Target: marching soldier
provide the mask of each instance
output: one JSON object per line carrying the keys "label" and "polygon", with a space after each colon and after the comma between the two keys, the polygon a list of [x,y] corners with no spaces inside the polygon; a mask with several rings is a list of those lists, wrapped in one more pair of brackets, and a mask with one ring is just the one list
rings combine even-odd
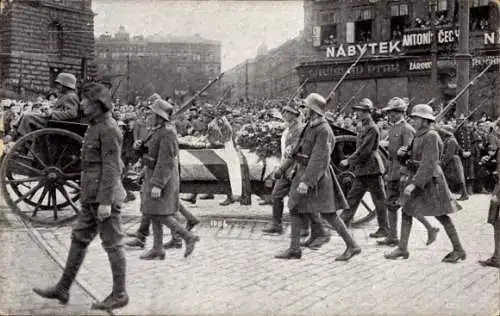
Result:
{"label": "marching soldier", "polygon": [[[455,131],[455,135],[458,142],[462,150],[461,151],[465,177],[466,182],[468,191],[469,194],[473,193],[472,189],[475,178],[474,161],[474,134],[472,129],[468,125],[466,121],[459,129]],[[462,113],[457,120],[457,125],[461,123],[466,119]]]}
{"label": "marching soldier", "polygon": [[[396,246],[399,244],[397,229],[399,204],[400,191],[402,184],[400,181],[402,175],[401,170],[402,167],[397,155],[397,152],[400,147],[409,146],[415,134],[415,130],[408,124],[404,118],[404,114],[407,109],[407,104],[402,99],[395,97],[389,101],[388,106],[382,109],[389,114],[389,120],[393,123],[393,127],[388,131],[388,159],[386,179],[387,187],[387,200],[388,214],[389,234],[387,238],[377,242],[381,245]],[[434,227],[423,217],[415,216],[426,228],[428,237],[427,246],[435,241],[439,229]]]}
{"label": "marching soldier", "polygon": [[143,156],[143,162],[145,166],[145,177],[141,192],[141,212],[151,218],[154,239],[153,248],[139,258],[146,260],[165,259],[165,253],[163,246],[163,225],[169,227],[173,234],[177,232],[184,240],[187,246],[183,257],[187,257],[193,252],[195,245],[199,238],[179,224],[174,215],[176,214],[179,208],[179,191],[180,187],[179,168],[179,151],[176,131],[170,120],[170,116],[173,110],[173,106],[164,100],[159,99],[155,101],[151,107],[150,119],[152,122],[154,133],[145,145],[147,149],[147,154]]}
{"label": "marching soldier", "polygon": [[[490,207],[488,217],[488,223],[492,224],[494,228],[494,251],[493,255],[489,258],[485,260],[480,260],[479,263],[483,266],[489,266],[493,267],[500,268],[500,217],[499,212],[500,206],[499,202],[500,198],[500,181],[498,181],[492,194],[491,197]],[[494,125],[495,133],[497,137],[497,142],[500,136],[500,127],[499,129],[500,120],[497,120]],[[498,150],[496,159],[497,163],[497,169],[500,173],[500,150]]]}
{"label": "marching soldier", "polygon": [[291,217],[291,242],[289,248],[274,257],[281,259],[300,259],[302,254],[300,242],[300,234],[304,219],[311,218],[312,236],[315,232],[315,225],[322,224],[314,219],[320,215],[331,224],[347,245],[345,252],[335,260],[346,261],[362,251],[348,232],[346,227],[336,213],[338,209],[347,208],[347,203],[330,164],[330,156],[334,147],[334,135],[324,116],[327,101],[320,94],[312,93],[305,100],[305,116],[308,121],[298,141],[298,147],[293,149],[287,160],[281,164],[278,175],[288,169],[290,158],[294,159],[297,164],[290,188],[288,206]]}
{"label": "marching soldier", "polygon": [[443,144],[437,132],[430,127],[435,120],[432,107],[425,104],[419,104],[414,107],[411,114],[415,123],[416,133],[410,148],[401,148],[399,154],[407,158],[406,167],[409,173],[408,179],[402,198],[403,210],[401,236],[398,248],[384,256],[388,259],[396,259],[402,256],[405,260],[409,257],[408,244],[412,223],[412,217],[417,216],[435,216],[443,226],[453,246],[453,251],[449,253],[443,258],[443,262],[455,263],[466,258],[466,254],[462,246],[456,229],[449,215],[457,210],[458,205],[453,198],[438,160],[443,150]]}
{"label": "marching soldier", "polygon": [[45,298],[56,299],[65,305],[69,299],[69,290],[84,259],[87,247],[99,232],[110,262],[113,279],[113,291],[104,301],[93,304],[92,309],[109,310],[126,306],[129,300],[125,287],[126,261],[123,248],[122,231],[120,220],[120,209],[125,197],[125,191],[121,182],[121,174],[124,167],[120,157],[122,138],[117,123],[111,116],[112,103],[109,91],[103,85],[92,83],[83,88],[82,95],[83,99],[81,104],[83,112],[89,119],[89,127],[85,135],[82,147],[82,159],[81,195],[82,209],[77,223],[72,232],[72,240],[65,268],[61,278],[55,286],[44,289],[33,289],[35,293]]}
{"label": "marching soldier", "polygon": [[21,119],[17,131],[20,137],[34,130],[44,128],[48,120],[69,121],[78,119],[80,115],[79,111],[80,107],[79,97],[76,93],[76,78],[73,74],[67,73],[59,73],[55,81],[59,91],[62,96],[56,101],[50,114],[45,115],[25,113]]}
{"label": "marching soldier", "polygon": [[358,133],[356,151],[349,157],[341,161],[341,166],[353,166],[355,176],[351,189],[347,195],[347,199],[350,209],[344,211],[341,216],[347,226],[349,226],[365,193],[369,190],[375,205],[379,229],[374,233],[368,235],[373,238],[380,238],[388,236],[387,208],[385,204],[386,196],[382,175],[385,173],[382,157],[378,149],[380,140],[380,136],[379,131],[371,116],[373,109],[373,103],[369,98],[363,98],[358,105],[353,106],[362,125]]}

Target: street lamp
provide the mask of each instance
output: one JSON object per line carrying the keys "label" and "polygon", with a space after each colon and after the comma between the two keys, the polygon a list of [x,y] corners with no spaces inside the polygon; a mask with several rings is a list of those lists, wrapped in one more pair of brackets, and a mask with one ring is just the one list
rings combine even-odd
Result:
{"label": "street lamp", "polygon": [[431,75],[432,95],[435,97],[439,95],[438,72],[437,58],[438,50],[437,36],[436,27],[437,14],[438,7],[437,0],[430,0],[429,3],[431,16],[430,14],[431,23],[430,24],[432,37],[431,48],[431,61],[432,65],[431,70]]}

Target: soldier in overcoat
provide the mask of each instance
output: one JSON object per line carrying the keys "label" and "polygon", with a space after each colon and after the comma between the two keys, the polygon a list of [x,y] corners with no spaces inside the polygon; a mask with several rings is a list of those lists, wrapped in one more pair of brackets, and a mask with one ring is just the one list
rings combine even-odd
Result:
{"label": "soldier in overcoat", "polygon": [[379,229],[374,233],[368,235],[373,238],[378,238],[387,237],[388,233],[387,208],[385,204],[386,196],[383,179],[385,169],[381,155],[379,151],[380,133],[378,127],[374,122],[371,115],[373,111],[373,102],[369,99],[363,98],[358,105],[354,105],[353,108],[357,113],[361,121],[361,127],[357,135],[356,151],[346,159],[341,161],[341,166],[350,166],[354,168],[355,179],[347,196],[350,209],[344,211],[341,216],[345,223],[349,226],[366,192],[370,192],[375,205]]}
{"label": "soldier in overcoat", "polygon": [[[336,212],[347,207],[347,202],[344,196],[330,164],[330,156],[334,147],[334,135],[324,115],[327,102],[320,94],[312,93],[305,100],[305,109],[304,113],[307,123],[298,142],[298,146],[290,153],[289,158],[295,159],[296,165],[290,188],[288,204],[291,217],[291,242],[289,248],[274,257],[281,259],[301,259],[300,232],[306,217],[310,218],[313,226],[314,215],[320,214],[324,219],[328,221],[343,239],[347,246],[346,252],[335,259],[344,261],[348,260],[353,256],[359,254],[361,250],[347,230],[345,224],[341,221]],[[289,167],[286,161],[280,167],[281,174]]]}
{"label": "soldier in overcoat", "polygon": [[[403,212],[400,244],[394,251],[384,256],[388,259],[395,259],[399,257],[409,258],[408,244],[412,223],[412,216],[435,216],[443,226],[453,246],[453,251],[449,253],[443,258],[443,262],[450,262],[455,263],[466,258],[466,254],[462,246],[454,224],[448,214],[457,211],[458,206],[449,189],[444,175],[439,163],[439,159],[443,150],[443,144],[438,133],[430,126],[435,120],[432,108],[425,104],[419,104],[414,107],[411,114],[416,129],[416,133],[411,147],[408,151],[409,156],[406,165],[409,172],[409,178],[402,197]],[[405,149],[401,148],[399,154],[404,154]]]}
{"label": "soldier in overcoat", "polygon": [[[491,198],[490,207],[488,217],[488,223],[492,224],[494,228],[494,250],[493,255],[489,258],[484,260],[480,260],[479,263],[483,266],[488,266],[493,267],[500,268],[500,211],[499,213],[500,205],[499,203],[500,199],[500,181],[498,181],[492,193]],[[500,119],[495,122],[494,126],[494,130],[496,135],[496,142],[499,142],[500,138]],[[500,150],[497,150],[497,155],[496,159],[497,163],[497,171],[500,171]]]}
{"label": "soldier in overcoat", "polygon": [[78,119],[80,115],[79,111],[80,109],[79,105],[80,103],[78,96],[76,93],[76,78],[73,74],[67,73],[60,73],[57,77],[55,81],[61,94],[61,96],[54,105],[50,114],[46,115],[28,113],[24,114],[20,121],[17,130],[19,136],[25,135],[34,130],[44,128],[48,120],[69,121]]}
{"label": "soldier in overcoat", "polygon": [[145,172],[143,185],[141,189],[141,212],[145,215],[150,217],[152,222],[154,239],[153,248],[139,258],[147,260],[164,259],[165,253],[163,246],[163,224],[171,229],[173,233],[178,233],[186,242],[185,258],[193,252],[195,245],[199,238],[179,224],[174,215],[176,214],[179,208],[179,192],[180,188],[179,167],[179,148],[175,128],[170,119],[173,109],[172,105],[161,99],[155,101],[151,107],[150,120],[152,120],[155,132],[145,145],[148,151],[143,157]]}
{"label": "soldier in overcoat", "polygon": [[125,286],[126,262],[123,246],[123,235],[120,220],[120,209],[126,194],[121,181],[121,174],[123,170],[123,163],[120,158],[121,152],[122,137],[116,121],[110,116],[112,107],[110,93],[103,85],[92,83],[83,88],[82,95],[83,99],[81,105],[84,113],[89,119],[89,126],[83,140],[81,158],[82,163],[81,186],[81,199],[82,207],[77,223],[72,232],[72,240],[64,271],[57,285],[44,289],[35,288],[34,292],[45,298],[56,299],[65,304],[69,299],[69,290],[84,259],[87,247],[98,233],[102,240],[102,244],[108,255],[113,279],[113,291],[104,301],[93,304],[92,309],[110,310],[127,305],[129,300]]}
{"label": "soldier in overcoat", "polygon": [[[397,246],[399,242],[397,229],[398,217],[398,211],[400,207],[399,199],[402,187],[401,177],[405,175],[401,173],[402,167],[397,155],[397,152],[400,147],[409,146],[414,137],[415,131],[408,122],[404,119],[404,115],[407,109],[407,105],[401,98],[395,97],[389,101],[387,107],[381,109],[389,114],[389,120],[394,124],[388,133],[388,153],[387,172],[385,176],[387,187],[387,203],[388,213],[389,233],[388,237],[378,242],[379,245]],[[435,241],[439,229],[433,227],[424,217],[415,216],[426,228],[428,237],[427,246]]]}

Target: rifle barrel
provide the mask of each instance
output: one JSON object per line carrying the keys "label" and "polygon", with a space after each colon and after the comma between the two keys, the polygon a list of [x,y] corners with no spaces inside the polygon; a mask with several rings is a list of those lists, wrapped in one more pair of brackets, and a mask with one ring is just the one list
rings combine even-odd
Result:
{"label": "rifle barrel", "polygon": [[350,66],[340,79],[336,84],[332,90],[328,95],[326,100],[327,102],[328,103],[332,98],[334,94],[339,87],[345,79],[346,78],[348,74],[350,74],[352,70],[357,64],[364,55],[365,54],[367,50],[365,50],[367,49],[363,50],[355,61]]}
{"label": "rifle barrel", "polygon": [[290,106],[295,97],[299,94],[302,89],[309,80],[309,78],[306,78],[304,81],[295,92],[288,101],[287,106]]}

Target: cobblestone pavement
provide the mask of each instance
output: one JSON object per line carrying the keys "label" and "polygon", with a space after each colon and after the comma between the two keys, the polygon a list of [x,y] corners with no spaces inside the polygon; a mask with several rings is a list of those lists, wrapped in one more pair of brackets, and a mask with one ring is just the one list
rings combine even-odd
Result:
{"label": "cobblestone pavement", "polygon": [[[240,219],[208,220],[213,217],[243,217],[248,215],[269,216],[270,208],[256,205],[243,207],[236,204],[225,208],[218,207],[218,201],[201,201],[196,205],[188,205],[189,209],[206,220],[194,230],[202,237],[193,255],[187,259],[182,258],[182,250],[168,251],[166,261],[143,261],[138,258],[142,251],[127,249],[128,271],[128,288],[131,299],[129,306],[115,313],[120,314],[206,314],[283,315],[288,314],[327,315],[498,315],[500,290],[499,270],[491,268],[482,268],[477,263],[477,259],[490,257],[492,250],[492,227],[485,223],[488,201],[487,195],[477,195],[463,203],[464,209],[453,216],[468,256],[467,260],[458,264],[441,263],[441,259],[452,248],[442,228],[435,243],[427,248],[425,230],[418,222],[414,223],[410,244],[411,257],[407,260],[389,261],[384,259],[383,254],[388,248],[380,247],[367,235],[375,229],[375,221],[352,231],[363,249],[361,254],[347,263],[334,262],[334,258],[343,252],[344,244],[334,232],[330,242],[318,251],[304,250],[303,260],[281,261],[273,258],[274,254],[288,246],[289,228],[285,235],[277,237],[262,235],[263,221],[245,221]],[[91,245],[80,276],[89,286],[89,291],[99,298],[105,297],[111,289],[111,275],[106,255],[97,240]],[[66,257],[70,240],[70,227],[37,229],[52,251],[62,260]],[[133,231],[138,227],[137,200],[124,209],[124,226],[127,231]],[[26,288],[23,294],[32,302],[39,302]],[[39,272],[44,270],[37,265],[30,268]],[[429,218],[434,225],[439,225],[435,219]],[[149,238],[147,247],[152,246]]]}
{"label": "cobblestone pavement", "polygon": [[103,314],[88,311],[93,299],[77,284],[72,287],[69,305],[62,305],[40,298],[32,293],[32,287],[49,285],[56,282],[61,273],[61,268],[34,242],[25,226],[20,222],[7,210],[1,207],[2,202],[0,199],[0,315],[64,315],[91,314],[96,315]]}

